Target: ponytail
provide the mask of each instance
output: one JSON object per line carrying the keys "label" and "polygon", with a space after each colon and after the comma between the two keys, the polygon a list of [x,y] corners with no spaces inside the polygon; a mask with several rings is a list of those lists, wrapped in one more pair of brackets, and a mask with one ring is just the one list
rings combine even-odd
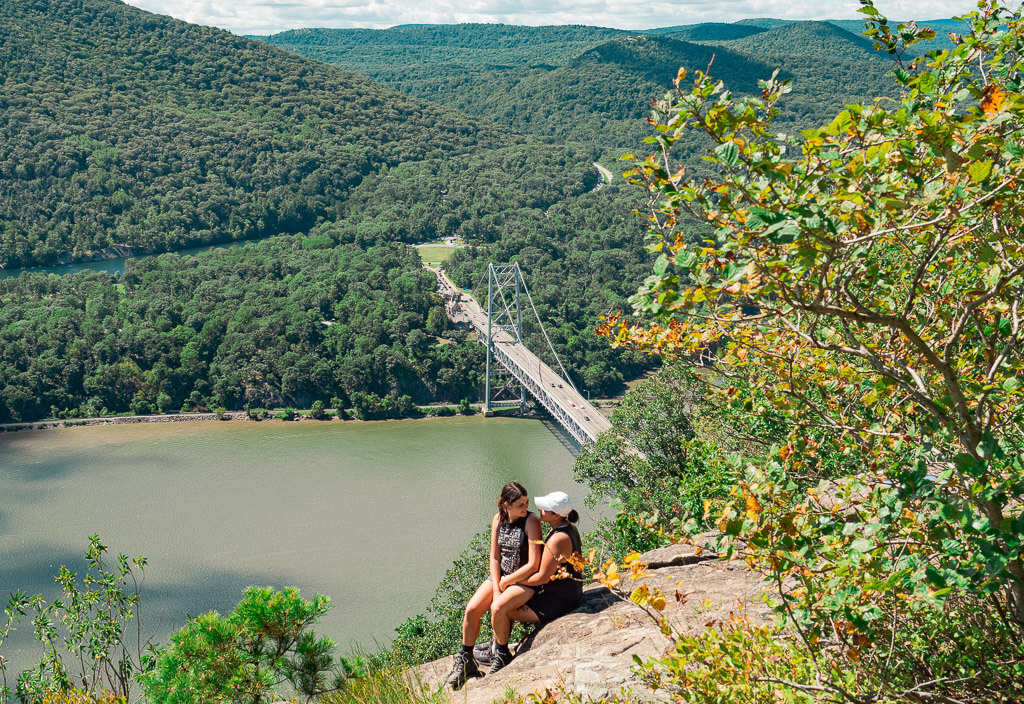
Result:
{"label": "ponytail", "polygon": [[574,509],[565,517],[567,521],[573,524],[577,523],[579,520],[579,513]]}

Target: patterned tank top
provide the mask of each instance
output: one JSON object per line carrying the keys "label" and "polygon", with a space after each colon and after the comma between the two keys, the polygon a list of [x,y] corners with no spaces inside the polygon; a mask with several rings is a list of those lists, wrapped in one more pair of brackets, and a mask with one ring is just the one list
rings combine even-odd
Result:
{"label": "patterned tank top", "polygon": [[528,558],[528,543],[525,526],[529,514],[511,523],[499,523],[497,534],[498,546],[501,554],[500,565],[501,577],[511,573],[524,565]]}

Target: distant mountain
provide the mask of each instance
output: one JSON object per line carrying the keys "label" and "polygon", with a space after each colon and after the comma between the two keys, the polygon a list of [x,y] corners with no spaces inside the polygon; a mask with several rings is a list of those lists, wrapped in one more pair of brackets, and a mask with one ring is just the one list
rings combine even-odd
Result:
{"label": "distant mountain", "polygon": [[450,25],[407,25],[381,30],[353,29],[310,29],[292,30],[261,38],[266,42],[324,62],[350,69],[389,84],[413,81],[430,77],[485,73],[494,70],[528,68],[532,66],[560,66],[594,45],[629,33],[623,30],[573,25],[561,26],[528,27],[498,24],[454,24]]}
{"label": "distant mountain", "polygon": [[[963,30],[963,23],[949,18],[945,19],[917,20],[918,26],[932,28],[937,34],[936,41],[919,45],[917,53],[922,53],[933,49],[940,50],[949,49],[953,45],[949,40],[947,34],[951,32],[960,34]],[[736,25],[765,29],[773,29],[798,23],[799,21],[765,18],[739,20]],[[825,20],[823,21],[857,35],[861,34],[865,27],[865,19],[854,19],[852,20]],[[909,20],[891,20],[890,25],[894,27]]]}
{"label": "distant mountain", "polygon": [[791,24],[797,21],[772,18],[745,18],[734,23],[741,26],[749,26],[764,29],[771,29]]}
{"label": "distant mountain", "polygon": [[[931,28],[941,35],[947,32],[962,32],[964,28],[964,24],[962,22],[949,18],[944,19],[916,20],[918,26]],[[859,33],[864,30],[865,22],[862,18],[855,20],[828,20],[829,23],[855,33]],[[906,21],[904,20],[894,20],[889,23],[896,26]]]}
{"label": "distant mountain", "polygon": [[786,98],[781,124],[797,129],[826,122],[847,102],[868,100],[892,88],[889,58],[874,51],[868,40],[828,23],[761,20],[734,24],[710,23],[661,28],[638,34],[598,28],[508,27],[497,25],[424,26],[400,30],[304,30],[276,35],[266,40],[309,56],[362,71],[391,87],[545,138],[591,142],[609,156],[639,148],[639,141],[651,132],[645,122],[651,100],[662,97],[683,65],[690,71],[707,69],[735,92],[750,93],[777,68],[794,81],[794,93]]}
{"label": "distant mountain", "polygon": [[734,52],[681,41],[668,37],[635,35],[616,39],[594,47],[563,66],[547,71],[537,71],[524,75],[507,90],[504,98],[493,102],[495,118],[520,130],[556,137],[563,140],[584,139],[609,147],[629,148],[637,143],[651,131],[645,120],[651,99],[663,96],[683,65],[690,70],[703,70],[713,64],[715,73],[734,91],[749,93],[757,90],[757,79],[769,76],[773,67]]}
{"label": "distant mountain", "polygon": [[417,239],[426,231],[452,232],[479,214],[469,205],[445,214],[429,207],[416,215],[414,205],[425,203],[391,175],[398,166],[426,193],[452,192],[472,202],[474,194],[542,207],[591,187],[597,179],[589,154],[536,144],[487,122],[385,88],[360,75],[301,58],[261,42],[151,14],[112,0],[28,0],[0,3],[0,205],[0,266],[17,266],[65,257],[87,258],[104,249],[122,246],[138,251],[164,251],[197,244],[305,231],[318,223],[356,217],[348,202],[389,202],[392,210],[371,229],[393,239]]}
{"label": "distant mountain", "polygon": [[700,24],[667,28],[663,30],[657,30],[658,33],[665,34],[674,38],[686,41],[719,41],[741,39],[765,31],[762,27],[735,24],[719,23],[704,23]]}
{"label": "distant mountain", "polygon": [[874,50],[871,41],[864,36],[852,33],[827,22],[808,21],[789,24],[758,32],[745,37],[727,41],[715,41],[720,45],[751,55],[780,57],[785,56],[814,56],[832,59],[843,59],[853,61],[870,60],[888,62],[888,57]]}

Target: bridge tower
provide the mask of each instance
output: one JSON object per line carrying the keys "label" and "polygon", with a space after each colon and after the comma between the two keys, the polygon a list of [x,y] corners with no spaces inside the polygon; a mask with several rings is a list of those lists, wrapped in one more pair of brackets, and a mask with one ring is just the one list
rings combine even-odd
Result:
{"label": "bridge tower", "polygon": [[[514,337],[517,343],[522,343],[521,291],[526,288],[518,263],[499,265],[490,263],[488,273],[487,344],[485,398],[484,415],[493,415],[495,403],[508,407],[518,405],[521,412],[526,408],[526,390],[503,366],[493,364],[495,342],[491,331],[503,331]],[[518,394],[518,399],[512,398]]]}

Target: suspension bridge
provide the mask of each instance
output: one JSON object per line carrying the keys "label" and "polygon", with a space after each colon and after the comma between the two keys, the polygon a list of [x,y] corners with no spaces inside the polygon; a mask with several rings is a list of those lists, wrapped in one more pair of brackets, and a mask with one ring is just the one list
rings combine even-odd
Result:
{"label": "suspension bridge", "polygon": [[[591,405],[575,387],[548,339],[517,264],[505,265],[490,264],[488,272],[488,298],[486,310],[468,293],[455,286],[439,267],[435,271],[449,317],[456,322],[469,324],[477,333],[482,344],[487,347],[486,383],[484,413],[490,416],[497,407],[525,406],[527,392],[537,400],[566,431],[581,445],[596,440],[597,436],[611,427],[610,421]],[[540,329],[562,374],[553,370],[523,343],[522,316],[524,296],[533,311]]]}

